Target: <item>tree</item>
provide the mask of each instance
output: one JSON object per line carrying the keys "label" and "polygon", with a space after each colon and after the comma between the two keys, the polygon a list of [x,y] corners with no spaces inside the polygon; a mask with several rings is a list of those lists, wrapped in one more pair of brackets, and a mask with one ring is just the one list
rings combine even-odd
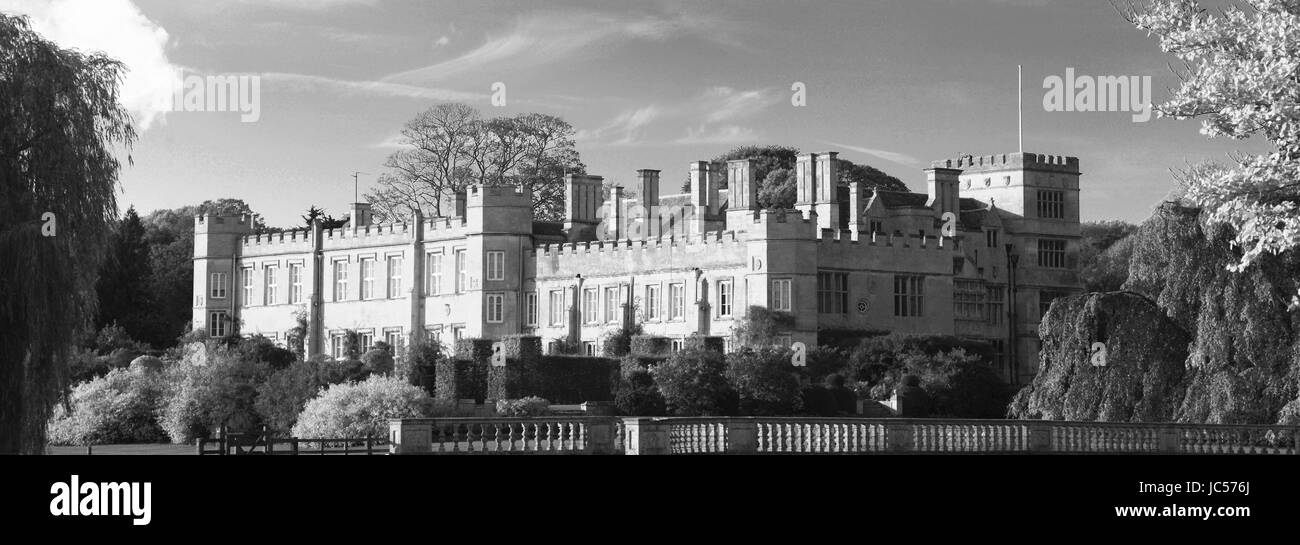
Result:
{"label": "tree", "polygon": [[[1241,270],[1264,254],[1274,254],[1300,247],[1300,93],[1295,92],[1300,86],[1300,40],[1294,39],[1300,24],[1300,5],[1293,0],[1253,0],[1229,3],[1216,13],[1203,9],[1196,0],[1155,0],[1116,7],[1127,20],[1157,39],[1162,50],[1182,62],[1176,72],[1182,83],[1169,100],[1155,108],[1159,115],[1182,119],[1201,118],[1203,135],[1243,139],[1260,134],[1276,148],[1272,153],[1234,156],[1231,164],[1208,162],[1193,165],[1178,174],[1187,198],[1203,209],[1209,222],[1231,226],[1235,231],[1233,239],[1242,252],[1232,269]],[[1300,305],[1300,297],[1291,296],[1292,309]]]}
{"label": "tree", "polygon": [[[714,158],[711,162],[711,168],[720,175],[720,188],[728,188],[726,163],[731,160],[746,159],[754,160],[751,176],[759,182],[757,205],[763,208],[793,208],[797,197],[797,181],[795,175],[795,166],[799,152],[798,148],[776,145],[758,146],[746,145],[737,147]],[[845,159],[837,159],[839,171],[838,187],[848,188],[851,183],[861,183],[862,187],[896,191],[907,191],[907,186],[900,180],[868,165],[859,165]],[[689,192],[689,177],[683,185],[682,191]]]}
{"label": "tree", "polygon": [[803,408],[800,382],[791,363],[791,352],[786,349],[763,348],[756,350],[747,347],[727,356],[726,378],[738,394],[740,414],[758,416],[788,416],[796,414]]}
{"label": "tree", "polygon": [[151,317],[148,303],[152,293],[149,289],[150,272],[149,251],[143,223],[132,206],[110,235],[107,254],[101,266],[96,287],[98,303],[98,315],[95,321],[96,329],[115,322],[134,336],[143,338]]}
{"label": "tree", "polygon": [[446,103],[432,107],[407,123],[401,132],[402,148],[390,156],[385,164],[389,171],[380,176],[377,189],[365,195],[376,215],[388,221],[408,217],[414,209],[431,216],[449,216],[454,213],[447,201],[454,194],[472,184],[525,186],[531,190],[535,216],[540,219],[560,219],[564,197],[563,176],[567,173],[582,174],[585,169],[574,146],[574,131],[571,125],[557,117],[534,113],[487,119],[472,107],[457,103]]}
{"label": "tree", "polygon": [[26,18],[0,15],[0,124],[0,453],[40,453],[45,445],[47,424],[55,401],[64,393],[75,334],[90,323],[95,313],[94,287],[111,223],[117,218],[116,187],[120,164],[114,152],[119,145],[129,150],[137,138],[128,113],[119,103],[119,86],[125,65],[101,54],[85,54],[61,48],[32,31]]}
{"label": "tree", "polygon": [[344,227],[348,222],[348,218],[336,218],[326,213],[324,209],[311,205],[305,215],[301,216],[307,229],[311,229],[314,221],[320,220],[322,229],[334,229]]}
{"label": "tree", "polygon": [[726,362],[722,354],[714,351],[697,349],[676,352],[666,360],[652,368],[651,373],[663,396],[668,413],[677,416],[716,416],[731,415],[736,412],[739,399],[735,390],[725,378]]}
{"label": "tree", "polygon": [[1086,291],[1093,292],[1117,291],[1121,288],[1128,276],[1129,258],[1132,252],[1132,241],[1130,237],[1138,229],[1135,225],[1120,221],[1104,221],[1100,222],[1086,222],[1081,225],[1082,238],[1079,257],[1081,280]]}

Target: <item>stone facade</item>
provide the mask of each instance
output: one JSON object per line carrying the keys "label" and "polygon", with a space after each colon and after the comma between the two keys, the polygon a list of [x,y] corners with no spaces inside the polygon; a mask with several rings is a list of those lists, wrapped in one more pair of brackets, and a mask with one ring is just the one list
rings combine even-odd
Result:
{"label": "stone facade", "polygon": [[[355,204],[348,227],[254,235],[248,218],[209,216],[196,218],[194,327],[224,335],[237,323],[241,332],[284,340],[300,315],[308,319],[308,353],[338,353],[345,330],[360,331],[364,344],[380,340],[396,343],[469,337],[495,338],[520,333],[541,336],[549,345],[568,341],[596,353],[603,334],[633,320],[650,334],[679,339],[695,334],[726,337],[751,304],[793,314],[788,340],[815,344],[819,328],[870,329],[987,338],[999,349],[1003,376],[1024,383],[1036,373],[1037,322],[1053,298],[1078,292],[1079,174],[1077,158],[1018,153],[937,161],[927,170],[927,194],[839,187],[836,152],[800,155],[797,162],[798,199],[794,210],[759,210],[751,160],[727,163],[728,189],[719,188],[722,176],[706,162],[690,163],[691,192],[659,196],[659,170],[639,169],[636,192],[645,201],[624,198],[620,188],[606,190],[599,176],[570,175],[566,179],[566,219],[561,222],[533,221],[530,194],[511,187],[472,187],[457,199],[456,216],[427,219],[416,214],[406,223],[372,224],[367,204]],[[1013,290],[1009,290],[1009,251],[1016,260]]]}

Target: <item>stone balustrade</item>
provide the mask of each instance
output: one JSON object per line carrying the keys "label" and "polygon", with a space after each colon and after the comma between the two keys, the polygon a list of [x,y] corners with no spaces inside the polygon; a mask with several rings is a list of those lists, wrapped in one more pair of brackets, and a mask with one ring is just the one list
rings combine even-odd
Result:
{"label": "stone balustrade", "polygon": [[1288,426],[1078,422],[1004,420],[854,418],[692,417],[687,418],[544,417],[536,418],[450,418],[393,420],[390,425],[390,453],[510,453],[739,454],[994,453],[1033,453],[1300,454],[1300,428]]}

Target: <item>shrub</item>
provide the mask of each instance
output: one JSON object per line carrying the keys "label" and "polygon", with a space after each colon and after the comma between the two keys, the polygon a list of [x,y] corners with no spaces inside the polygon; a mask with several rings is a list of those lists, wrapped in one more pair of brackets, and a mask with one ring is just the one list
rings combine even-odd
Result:
{"label": "shrub", "polygon": [[189,442],[198,437],[206,437],[225,424],[231,431],[254,430],[263,423],[255,407],[259,386],[272,373],[269,365],[239,357],[238,350],[223,346],[206,349],[205,365],[197,365],[189,361],[173,366],[166,375],[173,387],[163,410],[162,426],[175,443]]}
{"label": "shrub", "polygon": [[333,384],[361,381],[365,380],[370,376],[370,372],[362,361],[355,359],[335,359],[322,355],[317,355],[312,358],[320,370],[324,383]]}
{"label": "shrub", "polygon": [[160,372],[164,366],[164,362],[156,356],[139,356],[130,362],[129,368],[132,372],[149,373],[153,373]]}
{"label": "shrub", "polygon": [[846,386],[847,381],[842,374],[833,374],[825,377],[824,381],[824,385],[833,399],[834,404],[837,413],[841,414],[852,415],[857,413],[857,405],[858,395],[854,390]]}
{"label": "shrub", "polygon": [[543,416],[551,414],[550,407],[550,402],[543,398],[535,396],[531,396],[519,399],[508,399],[497,400],[496,405],[497,414],[502,416],[519,417],[528,417]]}
{"label": "shrub", "polygon": [[433,409],[433,402],[423,390],[399,378],[390,376],[373,376],[363,382],[331,385],[315,398],[308,401],[292,429],[293,436],[301,438],[342,438],[387,437],[390,418],[415,418],[427,416]]}
{"label": "shrub", "polygon": [[632,352],[632,340],[634,337],[642,334],[643,330],[641,324],[635,324],[629,328],[620,327],[608,331],[602,335],[602,352],[605,357],[617,358],[625,356]]}
{"label": "shrub", "polygon": [[713,336],[704,336],[696,333],[683,338],[683,349],[688,350],[706,350],[721,353],[725,352],[726,341],[723,337]]}
{"label": "shrub", "polygon": [[640,356],[666,356],[670,353],[671,341],[668,337],[662,337],[646,335],[633,335],[629,342],[629,348],[630,354]]}
{"label": "shrub", "polygon": [[390,351],[377,347],[366,352],[362,359],[363,364],[366,370],[369,375],[387,375],[392,374],[395,368],[395,361],[393,356]]}
{"label": "shrub", "polygon": [[254,405],[265,424],[272,429],[286,431],[291,429],[307,402],[314,397],[329,383],[322,374],[320,366],[322,360],[314,358],[309,361],[297,361],[288,368],[274,372],[257,389],[257,398]]}
{"label": "shrub", "polygon": [[166,435],[157,422],[156,414],[159,405],[165,397],[165,384],[158,373],[120,369],[114,369],[103,376],[80,384],[73,388],[66,407],[61,405],[56,408],[48,430],[50,443],[58,445],[79,445],[152,442],[164,440]]}
{"label": "shrub", "polygon": [[749,306],[746,310],[744,317],[738,320],[733,328],[733,336],[738,346],[761,347],[774,346],[777,337],[782,331],[795,327],[795,316],[789,312],[779,311],[773,311],[761,306]]}
{"label": "shrub", "polygon": [[633,373],[639,371],[647,371],[652,367],[664,361],[668,357],[656,357],[633,354],[623,357],[620,361],[620,378],[624,381]]}
{"label": "shrub", "polygon": [[804,410],[807,414],[824,417],[831,417],[838,415],[838,407],[836,406],[835,397],[830,390],[823,386],[814,385],[803,387],[800,393]]}
{"label": "shrub", "polygon": [[613,392],[618,381],[619,371],[619,360],[597,357],[547,355],[537,359],[535,364],[523,369],[524,395],[539,395],[558,403],[570,404],[591,401],[612,401],[614,397]]}
{"label": "shrub", "polygon": [[432,396],[435,390],[435,375],[437,363],[444,358],[439,343],[427,342],[422,342],[412,345],[407,352],[407,357],[395,364],[395,373],[399,378],[403,378],[410,383],[421,387]]}
{"label": "shrub", "polygon": [[975,355],[989,363],[993,358],[992,345],[988,342],[943,335],[914,335],[898,333],[864,339],[852,352],[846,371],[851,372],[850,379],[872,383],[872,399],[883,400],[891,396],[896,387],[905,367],[904,357],[912,354],[935,355],[961,348],[968,354]]}
{"label": "shrub", "polygon": [[644,370],[636,370],[625,375],[625,382],[621,385],[615,398],[615,405],[621,414],[628,416],[662,416],[666,414],[666,407],[664,398],[650,373]]}
{"label": "shrub", "polygon": [[798,413],[803,405],[800,394],[800,383],[790,359],[790,351],[785,349],[763,348],[759,350],[744,348],[737,352],[726,356],[727,364],[727,379],[736,392],[739,400],[738,409],[741,415],[768,416],[789,416]]}
{"label": "shrub", "polygon": [[738,400],[736,392],[726,380],[726,361],[721,353],[703,350],[684,350],[674,354],[662,363],[653,368],[652,374],[665,400],[667,413],[677,416],[722,416],[734,414],[737,410]]}
{"label": "shrub", "polygon": [[273,369],[284,369],[297,360],[297,356],[289,350],[276,346],[274,342],[262,335],[256,335],[245,339],[241,339],[236,346],[235,354],[238,358],[267,364]]}
{"label": "shrub", "polygon": [[903,357],[907,371],[917,376],[921,387],[928,395],[931,401],[930,414],[935,417],[996,419],[1004,417],[1012,393],[991,367],[983,362],[979,357],[968,355],[961,349],[935,355],[910,354]]}

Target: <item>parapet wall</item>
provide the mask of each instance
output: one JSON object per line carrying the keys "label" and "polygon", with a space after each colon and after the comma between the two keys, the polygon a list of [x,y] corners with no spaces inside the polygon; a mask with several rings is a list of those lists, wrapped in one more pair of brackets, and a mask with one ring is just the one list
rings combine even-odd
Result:
{"label": "parapet wall", "polygon": [[654,269],[668,269],[678,267],[697,267],[706,269],[713,265],[742,263],[747,254],[746,239],[743,234],[732,231],[710,231],[702,234],[629,240],[584,242],[538,245],[529,253],[529,257],[536,260],[538,276],[571,276],[575,274],[591,275],[628,273]]}
{"label": "parapet wall", "polygon": [[931,162],[932,168],[939,168],[958,169],[968,172],[992,171],[1026,169],[1051,171],[1075,174],[1079,174],[1079,165],[1077,157],[1016,152],[1000,154],[977,156],[967,156]]}

